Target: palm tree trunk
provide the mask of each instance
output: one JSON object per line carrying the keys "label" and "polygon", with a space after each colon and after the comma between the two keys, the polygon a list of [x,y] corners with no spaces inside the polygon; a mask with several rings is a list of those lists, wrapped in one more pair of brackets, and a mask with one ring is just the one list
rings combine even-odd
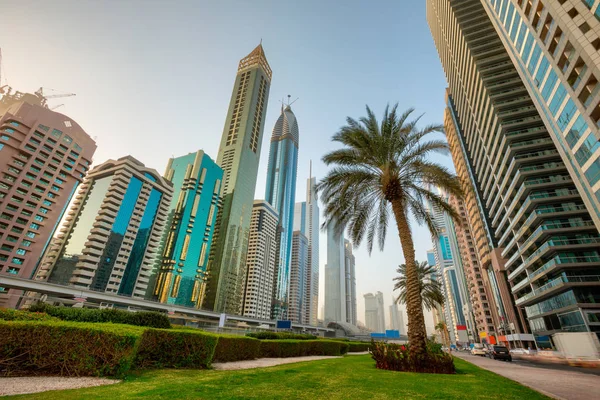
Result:
{"label": "palm tree trunk", "polygon": [[423,355],[426,351],[426,333],[419,279],[415,259],[415,253],[412,235],[401,199],[392,200],[392,208],[395,216],[401,244],[406,266],[406,298],[408,322],[408,336],[411,356]]}

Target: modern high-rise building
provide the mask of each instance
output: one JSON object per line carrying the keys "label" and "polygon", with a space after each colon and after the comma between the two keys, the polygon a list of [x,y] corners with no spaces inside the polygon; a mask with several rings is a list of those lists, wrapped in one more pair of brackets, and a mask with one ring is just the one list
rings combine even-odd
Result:
{"label": "modern high-rise building", "polygon": [[495,326],[497,326],[499,321],[497,311],[493,302],[493,298],[489,285],[485,283],[485,279],[476,253],[475,243],[467,217],[467,213],[464,201],[451,195],[449,203],[460,215],[460,222],[454,225],[455,239],[458,253],[461,259],[463,269],[468,283],[470,303],[477,330],[473,340],[489,342],[491,337],[495,335]]}
{"label": "modern high-rise building", "polygon": [[90,171],[66,217],[60,234],[52,240],[41,260],[35,279],[98,291],[140,298],[145,297],[155,262],[161,237],[166,224],[169,203],[172,195],[172,183],[161,177],[157,171],[146,167],[133,157],[128,156],[113,160],[109,160],[95,167]]}
{"label": "modern high-rise building", "polygon": [[[446,323],[444,312],[444,306],[437,304],[432,311],[433,320],[433,324],[434,328],[441,322]],[[434,249],[429,249],[426,254],[427,262],[428,266],[432,267],[437,267],[436,254]],[[438,273],[436,268],[436,272],[430,276],[426,277],[425,280],[436,281],[441,281],[441,277]]]}
{"label": "modern high-rise building", "polygon": [[[476,331],[464,272],[461,257],[459,253],[454,224],[450,216],[445,212],[428,203],[428,210],[434,221],[437,231],[437,237],[433,237],[436,267],[441,278],[442,287],[445,298],[444,310],[446,323],[451,336],[452,342],[466,342],[474,338],[469,338],[469,332],[472,336]],[[447,194],[439,192],[440,197],[448,199]]]}
{"label": "modern high-rise building", "polygon": [[253,206],[247,262],[247,273],[242,310],[244,316],[263,319],[271,319],[272,297],[276,264],[277,246],[277,226],[279,217],[273,206],[263,200],[255,200]]}
{"label": "modern high-rise building", "polygon": [[294,230],[292,240],[291,263],[289,289],[289,304],[287,318],[293,322],[304,324],[309,324],[309,308],[306,303],[310,301],[309,294],[309,283],[308,274],[309,270],[308,257],[309,244],[307,238],[301,230]]}
{"label": "modern high-rise building", "polygon": [[164,175],[165,179],[173,183],[173,195],[169,205],[168,219],[158,255],[159,266],[151,293],[151,298],[166,303],[199,308],[205,293],[207,264],[220,201],[220,187],[223,175],[223,171],[203,150],[180,157],[170,158]]}
{"label": "modern high-rise building", "polygon": [[219,212],[210,254],[208,282],[203,307],[220,312],[240,314],[243,300],[250,224],[265,120],[272,73],[261,44],[240,61],[218,153],[217,163],[224,171],[221,193],[223,205]]}
{"label": "modern high-rise building", "polygon": [[324,269],[325,273],[324,292],[324,320],[326,323],[331,322],[347,322],[345,283],[345,256],[344,237],[343,232],[338,235],[332,223],[327,226],[327,263]]}
{"label": "modern high-rise building", "polygon": [[[10,88],[2,87],[0,91],[3,95],[0,100],[0,274],[8,274],[30,279],[34,275],[41,255],[46,249],[74,193],[86,174],[96,148],[96,143],[77,123],[67,116],[50,110],[41,94],[13,93]],[[0,289],[0,307],[16,307],[22,291]]]}
{"label": "modern high-rise building", "polygon": [[306,308],[305,315],[308,315],[308,324],[316,326],[318,319],[319,272],[319,210],[317,196],[315,188],[316,184],[316,178],[310,177],[307,181],[307,185],[306,202],[296,203],[294,217],[294,230],[300,230],[308,238],[308,266],[306,272],[306,282],[307,288],[305,293],[307,298],[304,304]]}
{"label": "modern high-rise building", "polygon": [[379,290],[375,295],[371,293],[364,294],[365,306],[365,324],[368,329],[374,332],[380,333],[385,332],[385,321],[383,295]]}
{"label": "modern high-rise building", "polygon": [[406,328],[404,324],[404,320],[402,312],[398,307],[398,304],[392,298],[392,304],[389,308],[390,320],[390,329],[397,330],[402,334],[406,335]]}
{"label": "modern high-rise building", "polygon": [[351,242],[347,240],[344,240],[344,266],[345,288],[344,292],[345,294],[346,322],[356,325],[357,321],[357,304],[356,287],[355,264],[355,257],[353,254],[353,248]]}
{"label": "modern high-rise building", "polygon": [[544,342],[555,331],[600,331],[595,315],[600,293],[599,212],[600,190],[599,139],[600,99],[598,50],[600,46],[600,24],[589,8],[597,10],[598,1],[486,0],[427,0],[427,17],[449,84],[447,106],[453,130],[449,135],[455,162],[458,158],[467,168],[462,177],[473,187],[469,207],[477,206],[478,217],[473,217],[474,209],[469,210],[469,226],[477,226],[477,238],[488,242],[478,244],[479,260],[488,277],[499,315],[498,339],[509,343],[530,344],[534,337],[527,334],[530,330]]}
{"label": "modern high-rise building", "polygon": [[297,120],[289,105],[284,107],[282,103],[281,114],[275,124],[271,138],[268,167],[265,199],[272,204],[279,215],[278,236],[279,242],[273,300],[272,319],[286,319],[289,300],[289,288],[292,238],[298,156],[299,132]]}

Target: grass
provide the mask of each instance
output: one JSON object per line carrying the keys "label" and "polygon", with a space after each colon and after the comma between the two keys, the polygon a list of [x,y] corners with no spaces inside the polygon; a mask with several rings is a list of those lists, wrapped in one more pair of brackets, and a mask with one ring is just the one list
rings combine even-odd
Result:
{"label": "grass", "polygon": [[136,398],[153,399],[326,399],[502,399],[522,399],[533,400],[549,398],[519,384],[456,358],[457,375],[437,375],[394,372],[375,369],[374,362],[367,355],[283,365],[267,368],[237,371],[193,370],[159,370],[142,372],[130,375],[123,383],[101,387],[16,396],[15,399],[132,399]]}

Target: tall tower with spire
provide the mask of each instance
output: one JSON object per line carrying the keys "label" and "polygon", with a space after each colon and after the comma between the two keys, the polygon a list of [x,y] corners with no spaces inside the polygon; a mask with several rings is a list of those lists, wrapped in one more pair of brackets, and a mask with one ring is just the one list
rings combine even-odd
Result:
{"label": "tall tower with spire", "polygon": [[217,164],[224,170],[223,183],[221,187],[222,206],[219,212],[209,262],[207,291],[203,307],[219,312],[240,314],[244,287],[250,224],[261,149],[261,145],[272,73],[261,43],[249,54],[240,60],[217,158]]}
{"label": "tall tower with spire", "polygon": [[276,260],[276,270],[274,287],[272,319],[286,319],[289,299],[288,294],[290,274],[291,253],[296,184],[298,157],[299,130],[297,120],[289,105],[282,104],[281,114],[276,123],[272,133],[267,171],[267,179],[265,199],[273,205],[279,216],[279,220],[277,233],[278,249]]}

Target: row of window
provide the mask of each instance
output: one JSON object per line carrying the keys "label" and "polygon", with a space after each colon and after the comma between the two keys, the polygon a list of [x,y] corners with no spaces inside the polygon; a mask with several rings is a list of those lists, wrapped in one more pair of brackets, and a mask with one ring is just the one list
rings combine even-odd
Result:
{"label": "row of window", "polygon": [[[572,150],[581,137],[586,137],[575,154],[581,168],[588,161],[600,147],[594,134],[579,113],[573,101],[568,94],[563,82],[559,82],[557,73],[550,67],[550,63],[537,43],[534,44],[534,32],[531,32],[512,3],[508,0],[489,0],[494,7],[513,42],[517,51],[547,105],[551,115],[555,118],[560,129],[564,132],[572,120],[578,116],[566,135],[567,142]],[[584,173],[591,187],[600,180],[600,153]],[[593,74],[586,86],[592,81],[593,90],[587,93],[582,103],[587,107],[600,87]],[[544,42],[555,23],[549,14],[546,19],[547,23],[540,32],[540,36]],[[580,72],[576,80],[568,80],[572,87],[576,89],[583,74]],[[564,35],[557,26],[555,36],[557,42],[561,42]],[[560,115],[557,113],[566,98],[569,98]],[[537,30],[542,26],[540,18],[537,25]],[[575,53],[572,49],[569,54],[572,59]],[[542,12],[534,13],[538,17]],[[540,2],[542,9],[544,4]],[[582,96],[578,96],[581,101]],[[569,46],[568,42],[565,49]]]}

